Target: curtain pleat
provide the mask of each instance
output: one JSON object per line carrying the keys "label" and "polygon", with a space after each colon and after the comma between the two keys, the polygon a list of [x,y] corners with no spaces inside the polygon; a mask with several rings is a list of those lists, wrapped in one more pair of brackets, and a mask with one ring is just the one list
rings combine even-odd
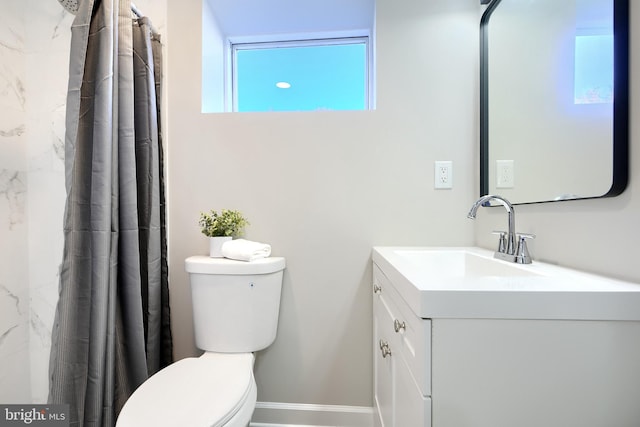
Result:
{"label": "curtain pleat", "polygon": [[159,178],[159,167],[156,94],[153,53],[151,43],[151,29],[146,19],[140,19],[133,28],[135,89],[135,123],[137,174],[140,255],[143,260],[142,285],[143,308],[145,312],[145,332],[147,348],[147,365],[151,373],[157,371],[160,365],[161,323],[162,300],[161,295],[161,242]]}
{"label": "curtain pleat", "polygon": [[162,51],[161,36],[156,33],[151,33],[151,42],[154,64],[154,74],[156,105],[158,160],[159,168],[158,172],[159,182],[159,203],[160,225],[160,265],[161,273],[160,278],[161,282],[160,286],[161,292],[161,323],[160,366],[164,367],[173,362],[171,329],[170,326],[170,308],[169,301],[167,239],[166,204],[163,140],[162,133],[162,116],[161,111],[163,87],[162,86],[163,77],[162,66],[163,60]]}
{"label": "curtain pleat", "polygon": [[87,0],[82,2],[73,24],[65,145],[65,160],[67,199],[64,221],[65,243],[60,275],[60,294],[54,325],[50,363],[50,402],[70,404],[70,426],[113,426],[123,404],[133,391],[148,377],[172,361],[172,342],[170,328],[162,147],[160,128],[160,99],[156,89],[160,87],[161,63],[153,54],[162,47],[152,42],[151,27],[147,19],[132,20],[130,0]]}

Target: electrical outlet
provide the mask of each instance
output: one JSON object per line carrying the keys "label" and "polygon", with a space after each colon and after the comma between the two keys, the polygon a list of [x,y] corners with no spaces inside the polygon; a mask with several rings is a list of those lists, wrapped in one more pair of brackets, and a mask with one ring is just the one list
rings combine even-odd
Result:
{"label": "electrical outlet", "polygon": [[496,160],[496,188],[514,188],[514,160]]}
{"label": "electrical outlet", "polygon": [[434,172],[434,188],[439,189],[451,189],[453,186],[453,180],[452,161],[435,161]]}

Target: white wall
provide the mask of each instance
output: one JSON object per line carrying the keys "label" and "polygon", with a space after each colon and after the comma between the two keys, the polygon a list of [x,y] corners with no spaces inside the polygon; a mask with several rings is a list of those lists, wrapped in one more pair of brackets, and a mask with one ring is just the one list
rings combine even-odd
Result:
{"label": "white wall", "polygon": [[[630,89],[630,176],[628,189],[620,196],[613,198],[517,206],[516,225],[519,231],[535,233],[537,237],[530,247],[534,259],[543,260],[571,267],[624,279],[640,282],[640,270],[638,266],[638,239],[640,235],[640,152],[637,148],[640,137],[640,123],[637,119],[640,109],[640,57],[634,54],[640,46],[640,3],[630,2]],[[506,215],[501,208],[490,208],[478,213],[476,236],[477,243],[484,247],[493,247],[495,238],[489,233],[496,228],[503,229],[506,225]]]}
{"label": "white wall", "polygon": [[202,1],[202,39],[208,42],[202,44],[202,74],[208,76],[202,83],[202,111],[208,113],[221,112],[225,111],[224,53],[225,45],[225,41],[215,16],[208,1]]}
{"label": "white wall", "polygon": [[[201,0],[168,3],[170,93],[168,106],[169,126],[169,180],[171,297],[175,350],[177,358],[198,354],[194,346],[188,278],[183,268],[186,256],[207,253],[207,241],[196,226],[199,212],[207,209],[239,208],[251,221],[246,238],[272,243],[273,253],[287,258],[281,308],[280,327],[276,342],[257,357],[256,374],[261,401],[371,406],[372,378],[371,349],[371,247],[375,245],[471,245],[473,224],[465,216],[476,195],[478,120],[478,41],[479,3],[466,0],[377,0],[377,111],[201,114]],[[433,161],[452,160],[454,167],[454,190],[433,190]]]}

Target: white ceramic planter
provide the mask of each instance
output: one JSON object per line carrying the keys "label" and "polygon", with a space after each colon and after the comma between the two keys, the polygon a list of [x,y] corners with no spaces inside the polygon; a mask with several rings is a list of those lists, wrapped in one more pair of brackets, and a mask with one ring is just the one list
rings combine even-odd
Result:
{"label": "white ceramic planter", "polygon": [[232,236],[219,236],[217,237],[210,237],[210,257],[214,257],[218,258],[223,256],[221,252],[222,245],[226,242],[232,240]]}

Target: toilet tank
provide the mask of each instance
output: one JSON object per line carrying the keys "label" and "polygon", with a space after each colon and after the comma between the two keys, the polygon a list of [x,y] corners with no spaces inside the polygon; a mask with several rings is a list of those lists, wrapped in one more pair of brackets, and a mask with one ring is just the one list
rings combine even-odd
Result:
{"label": "toilet tank", "polygon": [[275,339],[277,330],[282,282],[285,259],[281,257],[270,257],[248,262],[202,256],[193,256],[185,259],[185,269],[189,274],[193,306],[193,316],[196,346],[205,351],[228,353],[242,353],[258,351],[271,345]]}

